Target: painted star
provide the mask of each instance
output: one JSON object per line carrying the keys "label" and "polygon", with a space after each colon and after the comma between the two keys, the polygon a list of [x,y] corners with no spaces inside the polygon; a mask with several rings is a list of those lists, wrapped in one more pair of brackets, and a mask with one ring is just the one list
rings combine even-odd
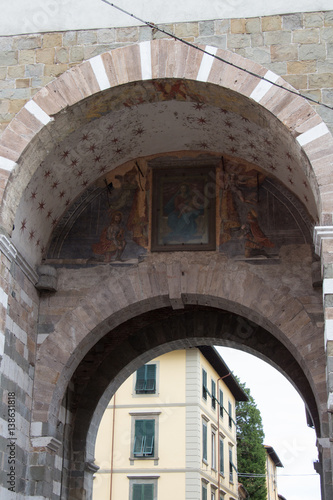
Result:
{"label": "painted star", "polygon": [[134,133],[136,136],[141,135],[144,133],[144,129],[140,127],[138,128],[135,130],[134,129]]}
{"label": "painted star", "polygon": [[74,167],[78,164],[78,159],[76,158],[74,158],[71,162],[71,166],[75,166]]}
{"label": "painted star", "polygon": [[232,124],[230,120],[226,120],[225,123],[225,125],[229,128],[233,127],[232,126]]}
{"label": "painted star", "polygon": [[57,182],[56,180],[55,183],[54,181],[51,187],[53,190],[57,188],[59,184],[58,180]]}
{"label": "painted star", "polygon": [[86,141],[89,140],[89,134],[87,133],[88,134],[83,134],[82,138],[81,139],[82,141]]}
{"label": "painted star", "polygon": [[64,150],[61,156],[61,157],[63,160],[67,158],[69,156],[70,152],[69,150]]}
{"label": "painted star", "polygon": [[84,174],[83,173],[82,169],[78,170],[77,170],[75,174],[77,178],[78,177],[80,177]]}
{"label": "painted star", "polygon": [[208,149],[208,144],[205,142],[201,142],[199,145],[200,147],[204,149]]}
{"label": "painted star", "polygon": [[203,117],[201,117],[197,119],[197,121],[200,125],[204,125],[207,124],[207,119]]}
{"label": "painted star", "polygon": [[291,179],[289,176],[288,181],[291,185],[294,185],[294,183],[292,179],[292,177]]}
{"label": "painted star", "polygon": [[25,219],[23,219],[22,223],[21,221],[21,226],[20,231],[23,232],[24,232],[25,228],[26,230],[26,226],[27,220]]}
{"label": "painted star", "polygon": [[104,166],[106,165],[102,166],[99,168],[99,172],[102,173],[104,173],[106,170],[106,166]]}
{"label": "painted star", "polygon": [[123,149],[121,148],[117,148],[115,151],[116,154],[121,154],[123,151]]}
{"label": "painted star", "polygon": [[233,142],[236,140],[235,136],[234,136],[230,134],[229,136],[228,134],[228,139]]}
{"label": "painted star", "polygon": [[51,173],[50,169],[49,171],[48,169],[46,172],[45,170],[44,177],[45,178],[46,178],[50,177]]}
{"label": "painted star", "polygon": [[93,144],[89,146],[88,151],[95,152],[96,148],[96,146],[97,145]]}
{"label": "painted star", "polygon": [[39,202],[38,206],[38,210],[40,211],[44,210],[45,206],[45,201],[43,200]]}
{"label": "painted star", "polygon": [[29,233],[29,240],[33,240],[35,236],[35,230],[31,230]]}
{"label": "painted star", "polygon": [[203,108],[204,104],[199,102],[197,103],[196,103],[193,105],[194,109],[201,110]]}
{"label": "painted star", "polygon": [[65,196],[65,191],[60,191],[59,196],[60,200],[61,199]]}
{"label": "painted star", "polygon": [[118,141],[119,143],[119,139],[115,137],[116,138],[113,138],[111,142],[113,142],[115,145]]}
{"label": "painted star", "polygon": [[47,213],[47,219],[51,218],[53,211],[54,210],[49,210]]}
{"label": "painted star", "polygon": [[37,191],[33,191],[32,193],[31,191],[31,199],[35,199],[37,194]]}
{"label": "painted star", "polygon": [[100,162],[100,161],[102,157],[102,155],[96,155],[94,159],[94,161],[95,163]]}

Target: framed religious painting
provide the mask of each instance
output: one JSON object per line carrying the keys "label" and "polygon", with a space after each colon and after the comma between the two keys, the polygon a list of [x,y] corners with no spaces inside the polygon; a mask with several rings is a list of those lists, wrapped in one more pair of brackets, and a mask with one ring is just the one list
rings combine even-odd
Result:
{"label": "framed religious painting", "polygon": [[152,220],[151,251],[180,251],[215,250],[216,246],[215,226],[216,192],[215,167],[206,166],[202,168],[195,167],[177,168],[153,168]]}

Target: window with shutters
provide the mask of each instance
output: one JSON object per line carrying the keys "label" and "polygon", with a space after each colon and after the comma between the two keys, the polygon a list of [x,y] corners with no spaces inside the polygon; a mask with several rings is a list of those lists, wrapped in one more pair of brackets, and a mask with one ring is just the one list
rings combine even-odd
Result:
{"label": "window with shutters", "polygon": [[221,475],[224,475],[224,442],[222,438],[220,436],[219,441],[219,471]]}
{"label": "window with shutters", "polygon": [[233,482],[233,469],[234,469],[232,453],[232,449],[233,448],[229,447],[229,481],[232,482]]}
{"label": "window with shutters", "polygon": [[207,448],[207,423],[204,419],[202,422],[202,457],[203,461],[207,463],[208,459]]}
{"label": "window with shutters", "polygon": [[131,460],[140,459],[158,459],[158,420],[160,412],[131,412],[132,418],[131,443],[131,449],[130,458]]}
{"label": "window with shutters", "polygon": [[155,426],[155,421],[151,419],[135,419],[135,430],[133,451],[133,455],[135,458],[142,457],[154,457]]}
{"label": "window with shutters", "polygon": [[211,467],[212,469],[216,469],[216,435],[215,431],[212,431],[211,436]]}
{"label": "window with shutters", "polygon": [[207,374],[206,370],[202,369],[202,396],[204,400],[207,400],[208,389],[207,388]]}
{"label": "window with shutters", "polygon": [[202,500],[207,500],[207,485],[204,483],[202,483]]}
{"label": "window with shutters", "polygon": [[136,373],[136,381],[135,390],[136,394],[156,394],[156,364],[148,364],[139,368]]}
{"label": "window with shutters", "polygon": [[228,402],[228,406],[229,422],[229,427],[232,428],[232,424],[233,420],[232,415],[232,405],[230,401]]}
{"label": "window with shutters", "polygon": [[216,384],[214,380],[211,380],[211,404],[213,409],[215,410],[216,406]]}
{"label": "window with shutters", "polygon": [[157,500],[157,480],[155,479],[144,478],[140,479],[141,478],[138,478],[130,480],[130,500]]}
{"label": "window with shutters", "polygon": [[223,418],[223,392],[220,388],[219,393],[219,405],[220,417]]}

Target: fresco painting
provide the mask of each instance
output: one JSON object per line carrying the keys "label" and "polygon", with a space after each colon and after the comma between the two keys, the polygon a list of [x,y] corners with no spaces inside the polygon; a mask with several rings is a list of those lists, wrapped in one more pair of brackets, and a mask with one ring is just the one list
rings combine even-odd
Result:
{"label": "fresco painting", "polygon": [[77,200],[67,212],[56,228],[45,261],[67,265],[129,265],[137,263],[152,251],[217,251],[229,258],[258,263],[279,258],[279,249],[284,245],[311,243],[311,225],[309,217],[297,204],[296,200],[285,187],[245,162],[222,158],[198,167],[198,161],[192,165],[190,160],[185,164],[172,162],[169,168],[154,161],[153,166],[144,161],[139,164],[132,162],[116,169],[88,188],[84,198]]}

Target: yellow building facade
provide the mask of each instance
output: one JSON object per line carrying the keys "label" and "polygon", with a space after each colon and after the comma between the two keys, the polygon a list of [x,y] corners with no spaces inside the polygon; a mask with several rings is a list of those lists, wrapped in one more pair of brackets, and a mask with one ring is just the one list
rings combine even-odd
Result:
{"label": "yellow building facade", "polygon": [[277,467],[283,467],[282,463],[280,460],[273,447],[265,445],[266,455],[266,475],[267,497],[268,500],[279,500],[280,497],[278,493],[277,482]]}
{"label": "yellow building facade", "polygon": [[246,400],[246,396],[215,349],[211,347],[201,347],[175,351],[159,356],[139,369],[125,381],[115,394],[103,416],[96,441],[95,462],[99,469],[95,475],[93,493],[93,500],[119,499],[140,500],[171,500],[197,499],[208,500],[237,500],[238,494],[235,412],[235,400]]}

